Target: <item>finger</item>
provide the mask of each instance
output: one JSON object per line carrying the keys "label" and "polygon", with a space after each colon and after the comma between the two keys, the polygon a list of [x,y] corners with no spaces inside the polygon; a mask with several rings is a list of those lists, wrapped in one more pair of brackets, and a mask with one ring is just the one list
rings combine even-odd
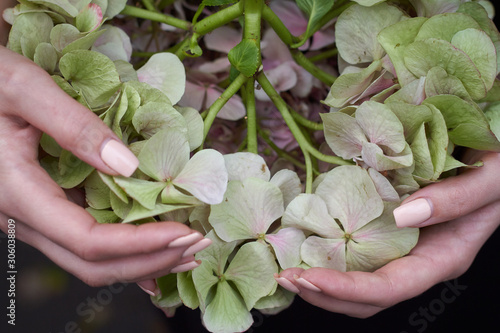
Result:
{"label": "finger", "polygon": [[500,154],[494,153],[489,153],[482,158],[484,166],[470,170],[458,176],[448,178],[438,183],[430,185],[418,191],[406,199],[401,206],[394,210],[394,215],[396,222],[399,227],[422,227],[454,219],[467,214],[495,201],[500,199],[500,188],[497,175],[500,164]]}
{"label": "finger", "polygon": [[160,294],[160,290],[157,285],[155,280],[153,279],[148,279],[150,280],[146,280],[137,282],[137,285],[145,292],[151,296],[156,296]]}
{"label": "finger", "polygon": [[62,148],[70,151],[80,159],[108,174],[130,176],[135,170],[139,163],[136,157],[106,125],[100,120],[98,116],[66,94],[45,71],[24,57],[0,46],[0,57],[3,61],[0,65],[0,81],[4,81],[0,103],[2,110],[7,116],[20,118],[54,138]]}
{"label": "finger", "polygon": [[[76,255],[86,260],[95,261],[155,252],[169,247],[192,245],[204,237],[199,232],[195,232],[183,224],[174,222],[149,223],[140,225],[124,224],[97,224],[93,217],[81,207],[67,200],[63,190],[54,183],[44,170],[37,166],[26,163],[19,166],[7,174],[0,173],[0,181],[6,190],[0,191],[0,211],[20,221],[29,221],[29,225],[35,230]],[[187,243],[176,244],[171,242],[185,236],[187,237]],[[11,192],[7,189],[16,189]],[[25,209],[28,204],[30,209]]]}
{"label": "finger", "polygon": [[[91,262],[84,260],[55,243],[51,241],[22,222],[16,221],[16,237],[20,240],[35,247],[43,253],[56,264],[89,285],[96,286],[109,285],[118,282],[138,282],[157,278],[169,274],[172,269],[184,263],[188,263],[194,260],[193,256],[183,257],[183,254],[189,246],[184,246],[162,250],[153,253],[143,254],[109,260],[95,262]],[[7,218],[1,213],[2,221]]]}

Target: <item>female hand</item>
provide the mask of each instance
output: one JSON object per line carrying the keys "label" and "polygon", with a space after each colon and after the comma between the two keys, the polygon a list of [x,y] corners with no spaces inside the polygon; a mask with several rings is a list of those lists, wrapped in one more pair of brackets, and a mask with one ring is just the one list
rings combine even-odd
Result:
{"label": "female hand", "polygon": [[200,233],[193,231],[181,223],[167,222],[139,225],[100,225],[80,206],[68,200],[64,192],[38,164],[38,144],[41,133],[45,132],[56,140],[62,147],[102,172],[112,175],[130,176],[138,166],[138,160],[102,121],[96,115],[63,92],[47,73],[26,58],[0,46],[0,143],[1,158],[0,163],[0,228],[7,233],[9,219],[15,220],[15,237],[37,248],[57,264],[90,285],[95,286],[123,282],[139,282],[151,294],[155,293],[156,285],[152,279],[174,272],[192,269],[200,264],[194,260],[194,253],[210,244]]}
{"label": "female hand", "polygon": [[[468,269],[482,246],[500,224],[500,188],[497,174],[500,166],[500,155],[496,153],[487,153],[481,158],[485,166],[469,170],[460,175],[426,187],[409,196],[394,213],[398,226],[413,226],[422,227],[418,244],[407,256],[393,261],[373,273],[361,272],[342,272],[321,268],[313,268],[306,270],[295,268],[285,270],[277,278],[278,283],[288,290],[298,293],[300,297],[312,304],[327,310],[363,318],[371,316],[382,310],[420,294],[438,283],[458,277]],[[469,162],[475,158],[469,156]]]}

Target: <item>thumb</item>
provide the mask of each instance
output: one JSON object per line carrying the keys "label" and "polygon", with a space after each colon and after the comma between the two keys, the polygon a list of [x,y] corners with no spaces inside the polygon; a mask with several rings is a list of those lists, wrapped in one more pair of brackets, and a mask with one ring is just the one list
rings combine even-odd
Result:
{"label": "thumb", "polygon": [[35,127],[53,137],[61,147],[71,152],[83,161],[108,174],[130,176],[138,166],[139,162],[135,156],[97,115],[73,99],[63,91],[45,71],[26,58],[0,46],[0,57],[2,61],[0,68],[0,79],[7,80],[8,84],[3,85],[0,105],[15,117],[21,118]]}
{"label": "thumb", "polygon": [[498,177],[498,170],[500,166],[500,155],[497,153],[487,153],[480,159],[484,162],[482,167],[471,169],[457,176],[448,178],[440,182],[428,186],[416,192],[402,202],[401,206],[394,210],[394,216],[398,227],[422,227],[442,222],[449,221],[468,214],[488,204],[500,199],[500,181]]}

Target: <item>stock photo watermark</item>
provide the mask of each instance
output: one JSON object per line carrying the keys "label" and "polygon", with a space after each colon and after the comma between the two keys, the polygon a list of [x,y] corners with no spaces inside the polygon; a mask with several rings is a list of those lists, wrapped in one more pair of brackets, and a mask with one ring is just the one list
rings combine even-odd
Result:
{"label": "stock photo watermark", "polygon": [[16,277],[17,273],[16,262],[16,241],[15,239],[16,235],[15,222],[12,218],[8,220],[7,241],[7,268],[6,272],[7,288],[7,302],[6,311],[7,323],[12,326],[16,326]]}
{"label": "stock photo watermark", "polygon": [[453,280],[444,282],[445,287],[441,291],[440,295],[429,302],[427,306],[420,306],[417,311],[410,314],[408,321],[412,329],[399,332],[401,333],[409,333],[416,332],[421,333],[425,332],[428,328],[439,316],[445,312],[446,306],[451,304],[456,301],[459,296],[468,288],[466,285],[461,285],[456,278],[455,280]]}

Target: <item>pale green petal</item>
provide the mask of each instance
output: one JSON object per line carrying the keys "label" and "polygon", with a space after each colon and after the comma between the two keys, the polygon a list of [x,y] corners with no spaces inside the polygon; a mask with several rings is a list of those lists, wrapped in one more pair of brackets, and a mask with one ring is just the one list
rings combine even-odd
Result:
{"label": "pale green petal", "polygon": [[35,12],[31,13],[28,12],[20,15],[15,18],[14,23],[10,31],[8,43],[8,47],[12,50],[29,58],[33,59],[37,45],[43,42],[50,42],[50,32],[53,26],[53,22],[48,14]]}
{"label": "pale green petal", "polygon": [[184,118],[186,122],[188,133],[190,147],[191,151],[199,147],[203,142],[203,131],[204,125],[202,117],[196,109],[189,107],[185,107],[175,106],[175,108]]}
{"label": "pale green petal", "polygon": [[165,181],[176,177],[185,166],[189,159],[189,144],[185,134],[174,129],[160,131],[151,137],[146,143],[142,149],[138,157],[140,163],[139,167],[142,172],[159,181]]}
{"label": "pale green petal", "polygon": [[320,114],[324,125],[325,139],[328,145],[335,154],[345,159],[351,159],[355,157],[359,157],[361,154],[362,143],[368,141],[363,131],[356,121],[356,119],[346,114],[339,112],[332,112],[325,114]]}
{"label": "pale green petal", "polygon": [[377,38],[380,43],[389,56],[392,63],[396,71],[399,82],[403,87],[416,79],[415,75],[409,71],[404,62],[405,48],[413,42],[421,27],[428,19],[421,17],[417,17],[399,22],[388,27],[381,31]]}
{"label": "pale green petal", "polygon": [[411,143],[410,147],[411,147],[415,163],[415,169],[413,173],[414,175],[424,179],[433,179],[434,173],[434,169],[431,158],[431,154],[429,148],[426,135],[425,125],[423,123],[420,128],[420,129],[414,137]]}
{"label": "pale green petal", "polygon": [[346,260],[345,239],[327,239],[311,236],[302,244],[301,250],[301,254],[303,261],[312,267],[320,267],[333,269],[345,272],[346,270]]}
{"label": "pale green petal", "polygon": [[116,215],[113,211],[105,209],[101,210],[99,209],[95,209],[91,207],[88,207],[84,209],[98,222],[96,223],[104,224],[108,224],[117,223],[120,221],[120,217]]}
{"label": "pale green petal", "polygon": [[270,183],[257,178],[248,178],[242,181],[230,181],[222,203],[211,207],[211,211],[209,220],[220,238],[227,241],[246,239],[256,239],[261,235],[266,233],[269,227],[274,221],[282,216],[284,210],[283,203],[283,198],[280,189],[274,185]]}
{"label": "pale green petal", "polygon": [[407,67],[415,76],[419,77],[426,76],[429,70],[435,67],[440,67],[446,70],[448,74],[453,75],[460,79],[473,99],[480,99],[486,96],[487,89],[482,79],[479,71],[470,58],[463,52],[455,47],[447,41],[432,38],[421,41],[417,41],[408,46],[405,50],[404,55],[404,62]]}
{"label": "pale green petal", "polygon": [[384,171],[407,167],[411,166],[413,163],[413,157],[412,152],[408,144],[405,141],[405,149],[400,153],[393,156],[385,154],[383,150],[377,145],[372,143],[366,142],[368,143],[363,143],[361,156],[364,162],[369,166],[379,171]]}
{"label": "pale green petal", "polygon": [[225,154],[224,157],[226,166],[229,176],[229,180],[243,180],[250,177],[257,178],[267,181],[269,181],[270,177],[270,171],[265,161],[260,155],[252,153],[246,152],[238,152],[231,154]]}
{"label": "pale green petal", "polygon": [[427,77],[425,81],[425,95],[428,97],[439,95],[455,95],[467,101],[472,101],[471,97],[465,88],[462,82],[456,77],[447,73],[443,68],[439,67],[432,67],[427,74]]}
{"label": "pale green petal", "polygon": [[174,185],[183,189],[191,194],[203,202],[209,204],[219,204],[222,200],[227,187],[228,176],[223,156],[218,151],[211,149],[205,149],[198,152],[188,161],[183,169],[173,180]]}
{"label": "pale green petal", "polygon": [[103,182],[109,187],[111,191],[115,194],[116,198],[120,199],[122,202],[127,203],[129,202],[128,199],[127,195],[124,190],[117,185],[114,180],[114,177],[111,176],[103,173],[99,171],[97,171],[98,174]]}
{"label": "pale green petal", "polygon": [[488,35],[483,31],[476,29],[467,29],[456,33],[451,41],[452,45],[458,48],[467,54],[467,55],[473,62],[477,68],[485,85],[487,90],[491,89],[497,73],[497,67],[496,50],[495,46]]}
{"label": "pale green petal", "polygon": [[342,223],[345,232],[350,233],[365,225],[380,215],[383,210],[383,205],[382,200],[378,194],[372,180],[365,169],[357,166],[339,166],[330,171],[318,187],[315,193],[323,198],[327,205],[329,213],[332,217],[337,218]]}
{"label": "pale green petal", "polygon": [[288,205],[286,210],[283,215],[282,220],[282,227],[292,227],[306,230],[326,238],[342,238],[344,233],[332,216],[329,215],[325,201],[318,194],[300,194]]}
{"label": "pale green petal", "polygon": [[282,169],[277,172],[273,176],[270,181],[273,184],[279,187],[283,195],[285,209],[291,201],[302,192],[302,187],[301,182],[296,172],[292,171],[288,169]]}
{"label": "pale green petal", "polygon": [[476,21],[471,17],[467,15],[459,13],[446,13],[442,14],[436,15],[427,20],[421,27],[418,34],[415,38],[415,40],[424,40],[430,38],[437,38],[451,42],[454,35],[460,31],[470,28],[479,29],[480,28]]}
{"label": "pale green petal", "polygon": [[177,287],[179,296],[182,301],[183,305],[191,309],[196,309],[200,304],[197,291],[194,284],[192,276],[192,271],[186,271],[188,272],[177,273]]}
{"label": "pale green petal", "polygon": [[182,209],[190,207],[190,205],[169,205],[157,203],[153,209],[146,208],[134,200],[132,207],[128,213],[125,217],[123,223],[126,223],[135,221],[150,217],[156,216],[174,210],[178,209]]}
{"label": "pale green petal", "polygon": [[166,187],[166,183],[160,182],[155,182],[134,178],[127,178],[118,176],[114,178],[115,183],[123,189],[127,194],[138,202],[143,206],[148,209],[154,209],[156,205],[158,197],[161,191]]}
{"label": "pale green petal", "polygon": [[161,130],[175,128],[175,130],[183,133],[183,136],[187,136],[187,125],[185,120],[179,112],[170,105],[156,102],[152,102],[141,106],[135,111],[132,121],[132,123],[137,132],[146,139],[148,139]]}
{"label": "pale green petal", "polygon": [[403,127],[400,121],[388,106],[377,102],[367,101],[360,105],[355,114],[356,120],[371,143],[372,143],[389,148],[394,153],[401,153],[405,148],[406,144],[404,136]]}
{"label": "pale green petal", "polygon": [[383,3],[372,7],[365,7],[355,4],[344,11],[339,17],[335,27],[336,33],[335,32],[337,46],[340,54],[343,59],[352,64],[365,63],[380,59],[384,56],[385,52],[377,40],[377,36],[380,31],[386,27],[399,21],[404,17],[404,13],[396,7]]}
{"label": "pale green petal", "polygon": [[264,314],[271,315],[275,315],[287,308],[291,305],[294,299],[295,294],[279,286],[278,287],[274,294],[269,296],[264,297],[258,300],[254,307]]}
{"label": "pale green petal", "polygon": [[228,281],[232,281],[243,298],[247,307],[247,310],[251,310],[257,301],[259,299],[270,294],[274,291],[277,285],[273,275],[278,273],[278,267],[274,257],[267,245],[259,242],[251,242],[242,246],[231,261],[224,275]]}
{"label": "pale green petal", "polygon": [[95,209],[105,209],[111,207],[110,198],[110,190],[108,186],[103,182],[97,171],[90,174],[86,179],[84,183],[85,197],[87,204],[91,207]]}
{"label": "pale green petal", "polygon": [[165,53],[158,53],[149,58],[148,62],[137,71],[138,78],[140,82],[145,82],[158,89],[164,93],[170,100],[175,105],[181,98],[185,91],[186,77],[184,66],[177,56],[171,53],[163,52]]}
{"label": "pale green petal", "polygon": [[304,231],[294,228],[284,228],[273,234],[269,234],[265,236],[265,240],[273,247],[273,249],[281,268],[285,269],[298,266],[301,262],[300,251],[300,247],[305,239]]}
{"label": "pale green petal", "polygon": [[49,43],[39,43],[35,50],[34,57],[34,62],[45,70],[49,73],[54,73],[57,64],[58,58],[57,52],[53,46]]}
{"label": "pale green petal", "polygon": [[386,177],[385,177],[379,172],[372,168],[369,168],[368,172],[373,181],[377,191],[381,198],[385,201],[391,201],[395,202],[401,200],[397,192]]}
{"label": "pale green petal", "polygon": [[197,206],[198,205],[202,205],[203,203],[195,197],[183,190],[175,186],[170,181],[161,193],[161,202],[167,204],[189,204]]}
{"label": "pale green petal", "polygon": [[352,234],[352,240],[347,243],[346,257],[348,270],[372,271],[384,265],[388,262],[405,255],[415,246],[418,240],[419,232],[419,228],[397,228],[392,211],[399,205],[396,203],[387,203],[383,214],[378,218]]}
{"label": "pale green petal", "polygon": [[211,332],[227,333],[238,332],[243,332],[250,328],[253,323],[252,315],[246,307],[244,301],[237,291],[233,289],[231,285],[226,281],[220,281],[216,287],[215,294],[213,299],[206,308],[202,318],[204,326]]}

